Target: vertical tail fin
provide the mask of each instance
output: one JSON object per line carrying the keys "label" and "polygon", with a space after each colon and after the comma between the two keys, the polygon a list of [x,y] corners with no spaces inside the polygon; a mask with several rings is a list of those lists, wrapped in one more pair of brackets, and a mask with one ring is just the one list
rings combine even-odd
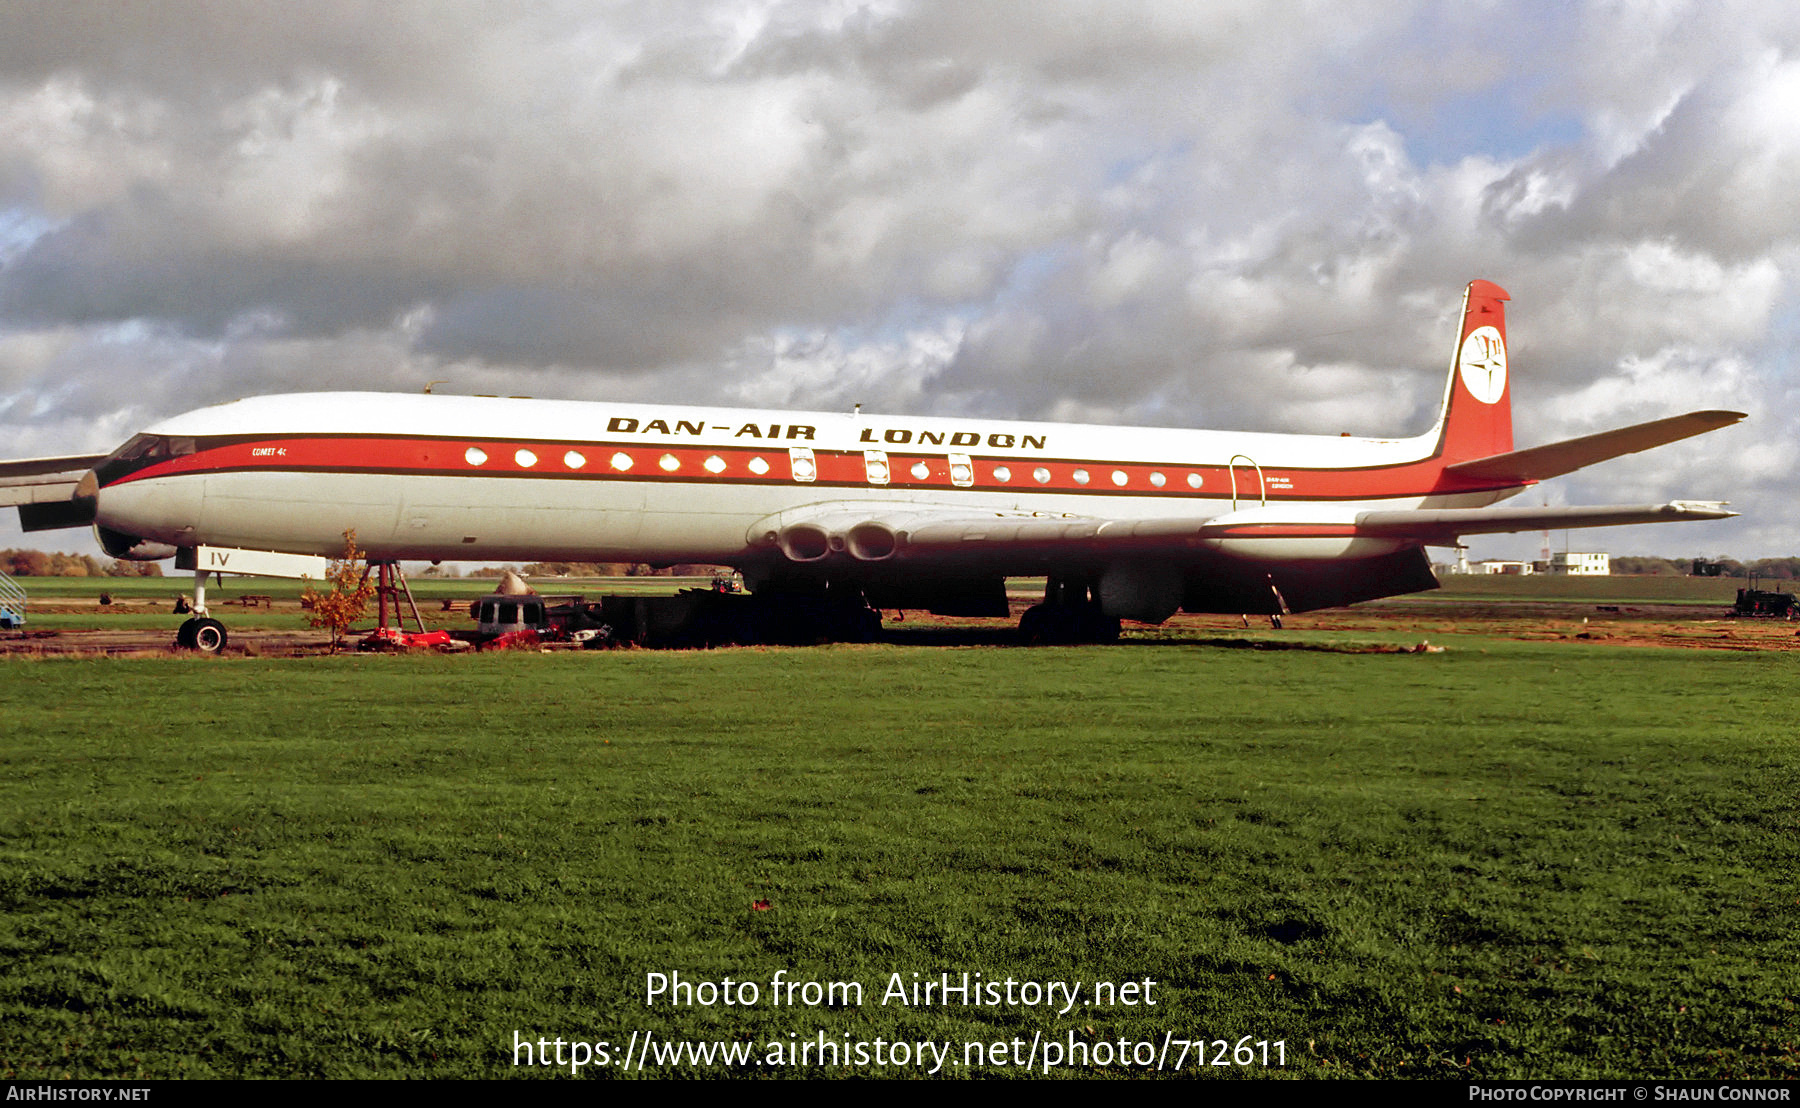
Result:
{"label": "vertical tail fin", "polygon": [[1440,429],[1439,454],[1447,464],[1511,452],[1513,444],[1504,303],[1511,298],[1502,287],[1484,280],[1474,280],[1467,286],[1461,326],[1451,364]]}

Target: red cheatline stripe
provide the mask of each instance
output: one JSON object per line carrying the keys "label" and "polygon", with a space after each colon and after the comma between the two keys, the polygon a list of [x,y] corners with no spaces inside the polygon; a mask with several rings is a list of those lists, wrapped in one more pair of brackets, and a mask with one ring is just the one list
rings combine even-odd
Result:
{"label": "red cheatline stripe", "polygon": [[[591,443],[446,440],[367,437],[295,437],[231,443],[163,461],[120,478],[116,483],[183,474],[232,471],[359,472],[433,475],[700,481],[795,484],[788,446],[744,447],[663,445],[635,442]],[[968,486],[956,485],[948,455],[889,452],[886,487],[1000,490],[1232,499],[1234,471],[1228,467],[974,457]],[[1376,469],[1337,470],[1264,468],[1269,500],[1363,500],[1492,489],[1498,486],[1447,478],[1440,461],[1433,459]],[[815,484],[874,488],[863,451],[814,451]],[[1235,471],[1239,507],[1260,505],[1255,470],[1240,464]],[[615,454],[631,460],[628,469],[614,466]],[[762,474],[752,468],[758,458],[768,467]]]}

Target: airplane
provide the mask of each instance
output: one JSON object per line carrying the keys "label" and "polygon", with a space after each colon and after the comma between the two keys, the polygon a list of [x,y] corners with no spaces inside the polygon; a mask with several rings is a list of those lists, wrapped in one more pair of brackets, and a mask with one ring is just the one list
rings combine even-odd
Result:
{"label": "airplane", "polygon": [[1514,508],[1492,506],[1543,479],[1736,423],[1745,413],[1703,410],[1528,449],[1514,450],[1503,288],[1481,279],[1468,284],[1439,419],[1426,434],[1398,439],[1077,425],[1054,423],[606,403],[432,394],[322,393],[241,398],[158,422],[110,453],[0,462],[0,505],[17,505],[25,531],[94,525],[100,545],[115,559],[167,559],[195,571],[194,617],[182,625],[177,643],[211,653],[225,648],[226,630],[204,610],[208,572],[321,573],[352,530],[370,562],[545,560],[720,564],[740,570],[752,592],[818,622],[835,637],[870,637],[886,608],[962,616],[1007,616],[1006,577],[1045,576],[1046,594],[1019,622],[1027,642],[1093,642],[1117,639],[1121,620],[1159,624],[1178,611],[1279,616],[1438,587],[1425,546],[1455,546],[1463,535],[1733,517],[1721,502]]}

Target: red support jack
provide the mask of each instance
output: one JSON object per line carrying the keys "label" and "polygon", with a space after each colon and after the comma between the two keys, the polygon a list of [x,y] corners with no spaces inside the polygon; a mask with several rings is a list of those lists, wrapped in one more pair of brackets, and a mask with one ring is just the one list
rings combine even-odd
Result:
{"label": "red support jack", "polygon": [[[384,562],[371,565],[376,572],[377,628],[364,640],[363,649],[425,646],[444,647],[453,639],[446,631],[427,632],[421,615],[397,563]],[[416,635],[404,631],[405,609],[400,605],[403,597],[419,630]],[[396,626],[389,628],[390,606]]]}
{"label": "red support jack", "polygon": [[377,568],[377,583],[376,594],[378,610],[377,633],[386,632],[388,628],[388,602],[393,591],[392,574],[392,567],[390,563],[378,563]]}
{"label": "red support jack", "polygon": [[400,601],[403,596],[420,633],[425,631],[424,623],[398,563],[383,562],[374,564],[377,574],[376,596],[378,609],[377,634],[384,632],[388,629],[390,603],[398,630],[404,631],[405,616]]}

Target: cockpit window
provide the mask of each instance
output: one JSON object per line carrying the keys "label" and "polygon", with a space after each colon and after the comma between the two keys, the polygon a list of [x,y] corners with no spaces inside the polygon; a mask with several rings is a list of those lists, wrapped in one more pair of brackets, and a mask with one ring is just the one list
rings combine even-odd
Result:
{"label": "cockpit window", "polygon": [[175,456],[190,455],[196,452],[195,439],[187,436],[167,436],[140,434],[130,439],[110,456],[109,461],[131,461],[152,462]]}
{"label": "cockpit window", "polygon": [[127,461],[150,460],[167,455],[166,441],[160,436],[139,434],[129,440],[111,455],[110,461]]}
{"label": "cockpit window", "polygon": [[95,471],[102,485],[167,459],[196,453],[196,443],[194,437],[140,434],[133,437],[109,456]]}

